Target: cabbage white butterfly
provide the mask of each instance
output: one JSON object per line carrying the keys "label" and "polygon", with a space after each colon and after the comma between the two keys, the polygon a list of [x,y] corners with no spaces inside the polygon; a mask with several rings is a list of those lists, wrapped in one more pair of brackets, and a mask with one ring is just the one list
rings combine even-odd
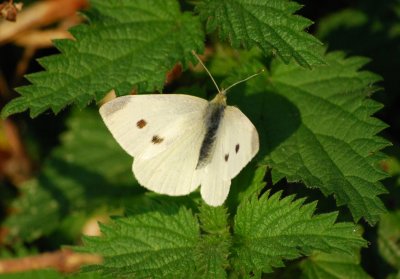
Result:
{"label": "cabbage white butterfly", "polygon": [[118,97],[101,106],[100,113],[106,125],[116,140],[127,153],[134,157],[132,170],[136,178],[141,185],[155,192],[173,196],[186,195],[193,191],[200,185],[201,196],[208,205],[219,206],[225,201],[229,192],[231,181],[255,155],[259,149],[259,138],[256,128],[246,116],[237,108],[226,104],[226,93],[230,88],[259,74],[255,74],[226,88],[221,91],[208,70],[197,55],[193,52],[210,76],[218,91],[216,97],[210,101],[189,95],[179,94],[163,94],[131,95]]}

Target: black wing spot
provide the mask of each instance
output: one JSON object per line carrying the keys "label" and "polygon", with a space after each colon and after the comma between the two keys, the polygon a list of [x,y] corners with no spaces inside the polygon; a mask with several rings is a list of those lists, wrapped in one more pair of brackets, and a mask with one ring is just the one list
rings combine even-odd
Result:
{"label": "black wing spot", "polygon": [[136,124],[136,126],[140,129],[141,129],[147,125],[147,122],[143,119],[139,120]]}
{"label": "black wing spot", "polygon": [[154,135],[152,138],[151,142],[154,144],[158,144],[162,142],[164,139],[158,136],[159,135]]}
{"label": "black wing spot", "polygon": [[238,144],[236,144],[235,149],[235,151],[237,154],[240,148],[240,145]]}
{"label": "black wing spot", "polygon": [[229,158],[229,154],[225,154],[224,158],[226,162],[227,162]]}

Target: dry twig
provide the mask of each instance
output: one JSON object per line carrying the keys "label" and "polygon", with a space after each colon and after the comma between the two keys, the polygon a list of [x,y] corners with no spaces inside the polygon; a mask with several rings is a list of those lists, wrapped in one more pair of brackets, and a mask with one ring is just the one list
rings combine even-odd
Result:
{"label": "dry twig", "polygon": [[49,253],[45,253],[38,255],[14,259],[0,260],[0,274],[20,272],[40,269],[53,268],[61,272],[67,273],[77,271],[82,265],[89,264],[98,264],[102,262],[102,258],[99,256],[88,254],[84,254],[76,253],[70,250],[66,249]]}
{"label": "dry twig", "polygon": [[35,3],[22,11],[20,13],[16,22],[10,22],[6,21],[0,22],[0,45],[12,41],[20,34],[46,26],[75,15],[76,11],[87,6],[87,0],[47,0]]}
{"label": "dry twig", "polygon": [[8,119],[0,121],[0,123],[4,130],[6,140],[8,145],[8,150],[3,154],[9,154],[6,156],[1,158],[0,167],[0,172],[9,178],[15,185],[19,185],[21,182],[25,181],[31,177],[33,168],[31,162],[28,157],[26,152],[18,130],[12,121]]}
{"label": "dry twig", "polygon": [[4,1],[4,2],[0,4],[0,16],[5,18],[7,20],[13,22],[15,22],[17,17],[18,12],[20,12],[22,8],[23,3],[13,3],[13,0],[7,0],[9,1]]}

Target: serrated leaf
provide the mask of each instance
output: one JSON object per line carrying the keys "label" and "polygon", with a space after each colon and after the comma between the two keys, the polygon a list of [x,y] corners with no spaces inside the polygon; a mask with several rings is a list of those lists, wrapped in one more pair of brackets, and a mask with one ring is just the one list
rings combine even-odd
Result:
{"label": "serrated leaf", "polygon": [[391,265],[398,270],[400,270],[400,211],[396,211],[387,214],[383,216],[379,224],[378,233],[378,245],[379,251],[382,257]]}
{"label": "serrated leaf", "polygon": [[[320,66],[312,70],[307,70],[295,65],[285,65],[281,63],[274,63],[270,73],[246,83],[246,85],[232,90],[230,103],[241,103],[241,108],[255,123],[260,134],[261,154],[266,155],[265,162],[272,167],[273,183],[285,176],[289,182],[303,181],[308,187],[318,188],[326,195],[334,194],[338,205],[348,205],[356,222],[362,217],[371,224],[375,224],[386,209],[378,196],[386,191],[380,182],[387,175],[377,166],[384,156],[379,152],[389,142],[375,135],[385,128],[386,124],[371,116],[382,106],[368,97],[377,89],[372,85],[381,78],[370,72],[360,70],[368,60],[361,57],[345,58],[344,54],[336,52],[325,55],[328,65]],[[240,67],[236,67],[236,74],[245,77],[257,70],[239,59]]]}
{"label": "serrated leaf", "polygon": [[240,202],[253,197],[258,196],[266,185],[266,182],[264,182],[264,178],[266,174],[267,170],[267,165],[259,165],[258,160],[254,160],[248,164],[232,182],[231,189],[230,188],[229,198],[226,203],[232,213],[236,212],[237,207]]}
{"label": "serrated leaf", "polygon": [[206,204],[202,203],[200,207],[199,220],[201,224],[201,229],[205,232],[211,234],[229,234],[228,217],[227,209],[223,206],[214,207]]}
{"label": "serrated leaf", "polygon": [[302,262],[301,267],[303,271],[303,275],[302,278],[309,279],[349,279],[347,278],[356,279],[367,279],[371,278],[362,268],[360,265],[360,256],[356,253],[350,254],[338,253],[334,254],[320,253],[315,253]]}
{"label": "serrated leaf", "polygon": [[38,238],[44,234],[49,234],[59,225],[62,220],[76,210],[89,214],[101,208],[118,208],[127,203],[131,203],[143,190],[134,179],[131,170],[132,158],[123,151],[113,139],[102,122],[97,111],[87,111],[73,114],[68,122],[69,131],[62,135],[61,145],[54,150],[44,165],[41,173],[37,179],[25,183],[21,188],[22,194],[13,204],[15,214],[10,215],[5,224],[10,233],[10,237],[19,237],[26,241],[31,241]]}
{"label": "serrated leaf", "polygon": [[227,278],[227,274],[226,270],[229,266],[228,257],[229,256],[230,240],[229,235],[225,236],[216,234],[218,235],[207,235],[203,236],[198,244],[196,255],[197,274],[198,274],[200,278],[204,278],[206,279],[213,278],[218,279]]}
{"label": "serrated leaf", "polygon": [[229,40],[233,47],[238,47],[242,45],[247,48],[254,46],[259,46],[266,54],[275,53],[287,63],[292,57],[299,64],[303,66],[310,67],[313,65],[324,63],[321,48],[321,44],[316,38],[303,31],[313,23],[307,19],[297,15],[292,14],[302,7],[295,2],[283,0],[270,0],[266,1],[260,0],[253,1],[245,0],[222,0],[218,1],[208,0],[203,0],[198,5],[198,9],[202,18],[207,21],[207,28],[208,32],[212,32],[218,28],[220,37]]}
{"label": "serrated leaf", "polygon": [[260,194],[267,183],[264,180],[265,177],[267,172],[267,166],[265,165],[259,165],[253,173],[253,176],[248,188],[247,188],[239,194],[239,199],[242,200],[251,199],[252,197],[260,195]]}
{"label": "serrated leaf", "polygon": [[[278,137],[271,133],[271,152],[267,160],[273,167],[275,172],[285,175],[289,181],[303,180],[308,187],[319,187],[325,195],[334,193],[338,205],[347,205],[356,221],[363,217],[372,224],[378,221],[379,215],[385,211],[383,202],[376,196],[386,191],[379,181],[387,176],[377,167],[381,156],[378,151],[388,145],[387,141],[375,135],[387,126],[380,121],[370,116],[382,106],[370,99],[365,99],[376,89],[371,85],[381,78],[369,72],[358,71],[368,60],[358,57],[346,58],[340,53],[333,53],[326,56],[329,66],[323,66],[313,71],[305,71],[297,67],[280,65],[274,69],[271,77],[273,90],[296,106],[298,114],[288,116],[292,122],[301,121],[294,131],[288,131],[287,139],[282,143]],[[274,125],[280,125],[285,118],[281,114],[282,120]]]}
{"label": "serrated leaf", "polygon": [[198,273],[201,278],[226,278],[227,276],[226,270],[229,265],[228,259],[230,246],[231,246],[231,238],[229,230],[227,209],[223,206],[217,207],[212,207],[202,203],[200,209],[199,218],[202,231],[206,233],[202,235],[198,245],[196,256],[196,262]]}
{"label": "serrated leaf", "polygon": [[92,9],[88,14],[91,24],[77,26],[70,31],[76,40],[59,40],[54,43],[62,54],[41,59],[40,63],[48,71],[28,75],[28,80],[34,84],[17,89],[21,96],[6,105],[2,112],[3,117],[30,109],[30,115],[34,117],[48,109],[58,112],[67,105],[75,103],[80,107],[84,107],[94,99],[100,100],[110,89],[115,89],[118,95],[129,94],[135,86],[138,92],[149,92],[162,89],[166,74],[176,63],[181,62],[185,65],[193,59],[192,50],[200,51],[203,47],[203,36],[200,24],[197,18],[188,13],[181,13],[176,0],[147,0],[133,1],[127,0],[113,1],[91,0]]}
{"label": "serrated leaf", "polygon": [[271,272],[274,267],[284,267],[284,260],[292,260],[316,251],[320,251],[332,253],[337,252],[351,253],[353,249],[366,245],[366,243],[357,232],[353,223],[335,223],[337,213],[314,215],[316,203],[304,204],[304,199],[295,200],[293,195],[281,199],[281,192],[268,197],[267,193],[258,200],[255,198],[250,201],[241,204],[235,217],[234,233],[236,268],[246,274],[252,272],[257,275],[263,272]]}
{"label": "serrated leaf", "polygon": [[104,264],[97,266],[89,266],[89,270],[96,270],[104,274],[122,277],[147,278],[185,278],[189,274],[195,274],[195,254],[200,235],[199,226],[197,220],[190,210],[183,207],[179,208],[171,204],[163,204],[144,213],[131,216],[115,218],[111,225],[101,225],[102,237],[88,237],[84,239],[85,247],[79,250],[102,255],[104,259]]}

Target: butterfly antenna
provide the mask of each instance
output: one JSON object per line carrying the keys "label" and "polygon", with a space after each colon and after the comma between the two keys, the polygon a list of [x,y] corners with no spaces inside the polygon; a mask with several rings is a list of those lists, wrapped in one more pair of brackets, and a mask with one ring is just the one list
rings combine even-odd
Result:
{"label": "butterfly antenna", "polygon": [[195,52],[196,51],[192,51],[192,53],[198,60],[208,74],[213,82],[219,93],[220,92],[221,92],[220,88],[218,86],[213,77],[207,68],[199,57]]}
{"label": "butterfly antenna", "polygon": [[242,80],[238,81],[231,85],[227,88],[223,90],[226,92],[233,87],[250,79],[261,74],[263,71],[264,73],[264,69],[261,69],[260,71]]}

